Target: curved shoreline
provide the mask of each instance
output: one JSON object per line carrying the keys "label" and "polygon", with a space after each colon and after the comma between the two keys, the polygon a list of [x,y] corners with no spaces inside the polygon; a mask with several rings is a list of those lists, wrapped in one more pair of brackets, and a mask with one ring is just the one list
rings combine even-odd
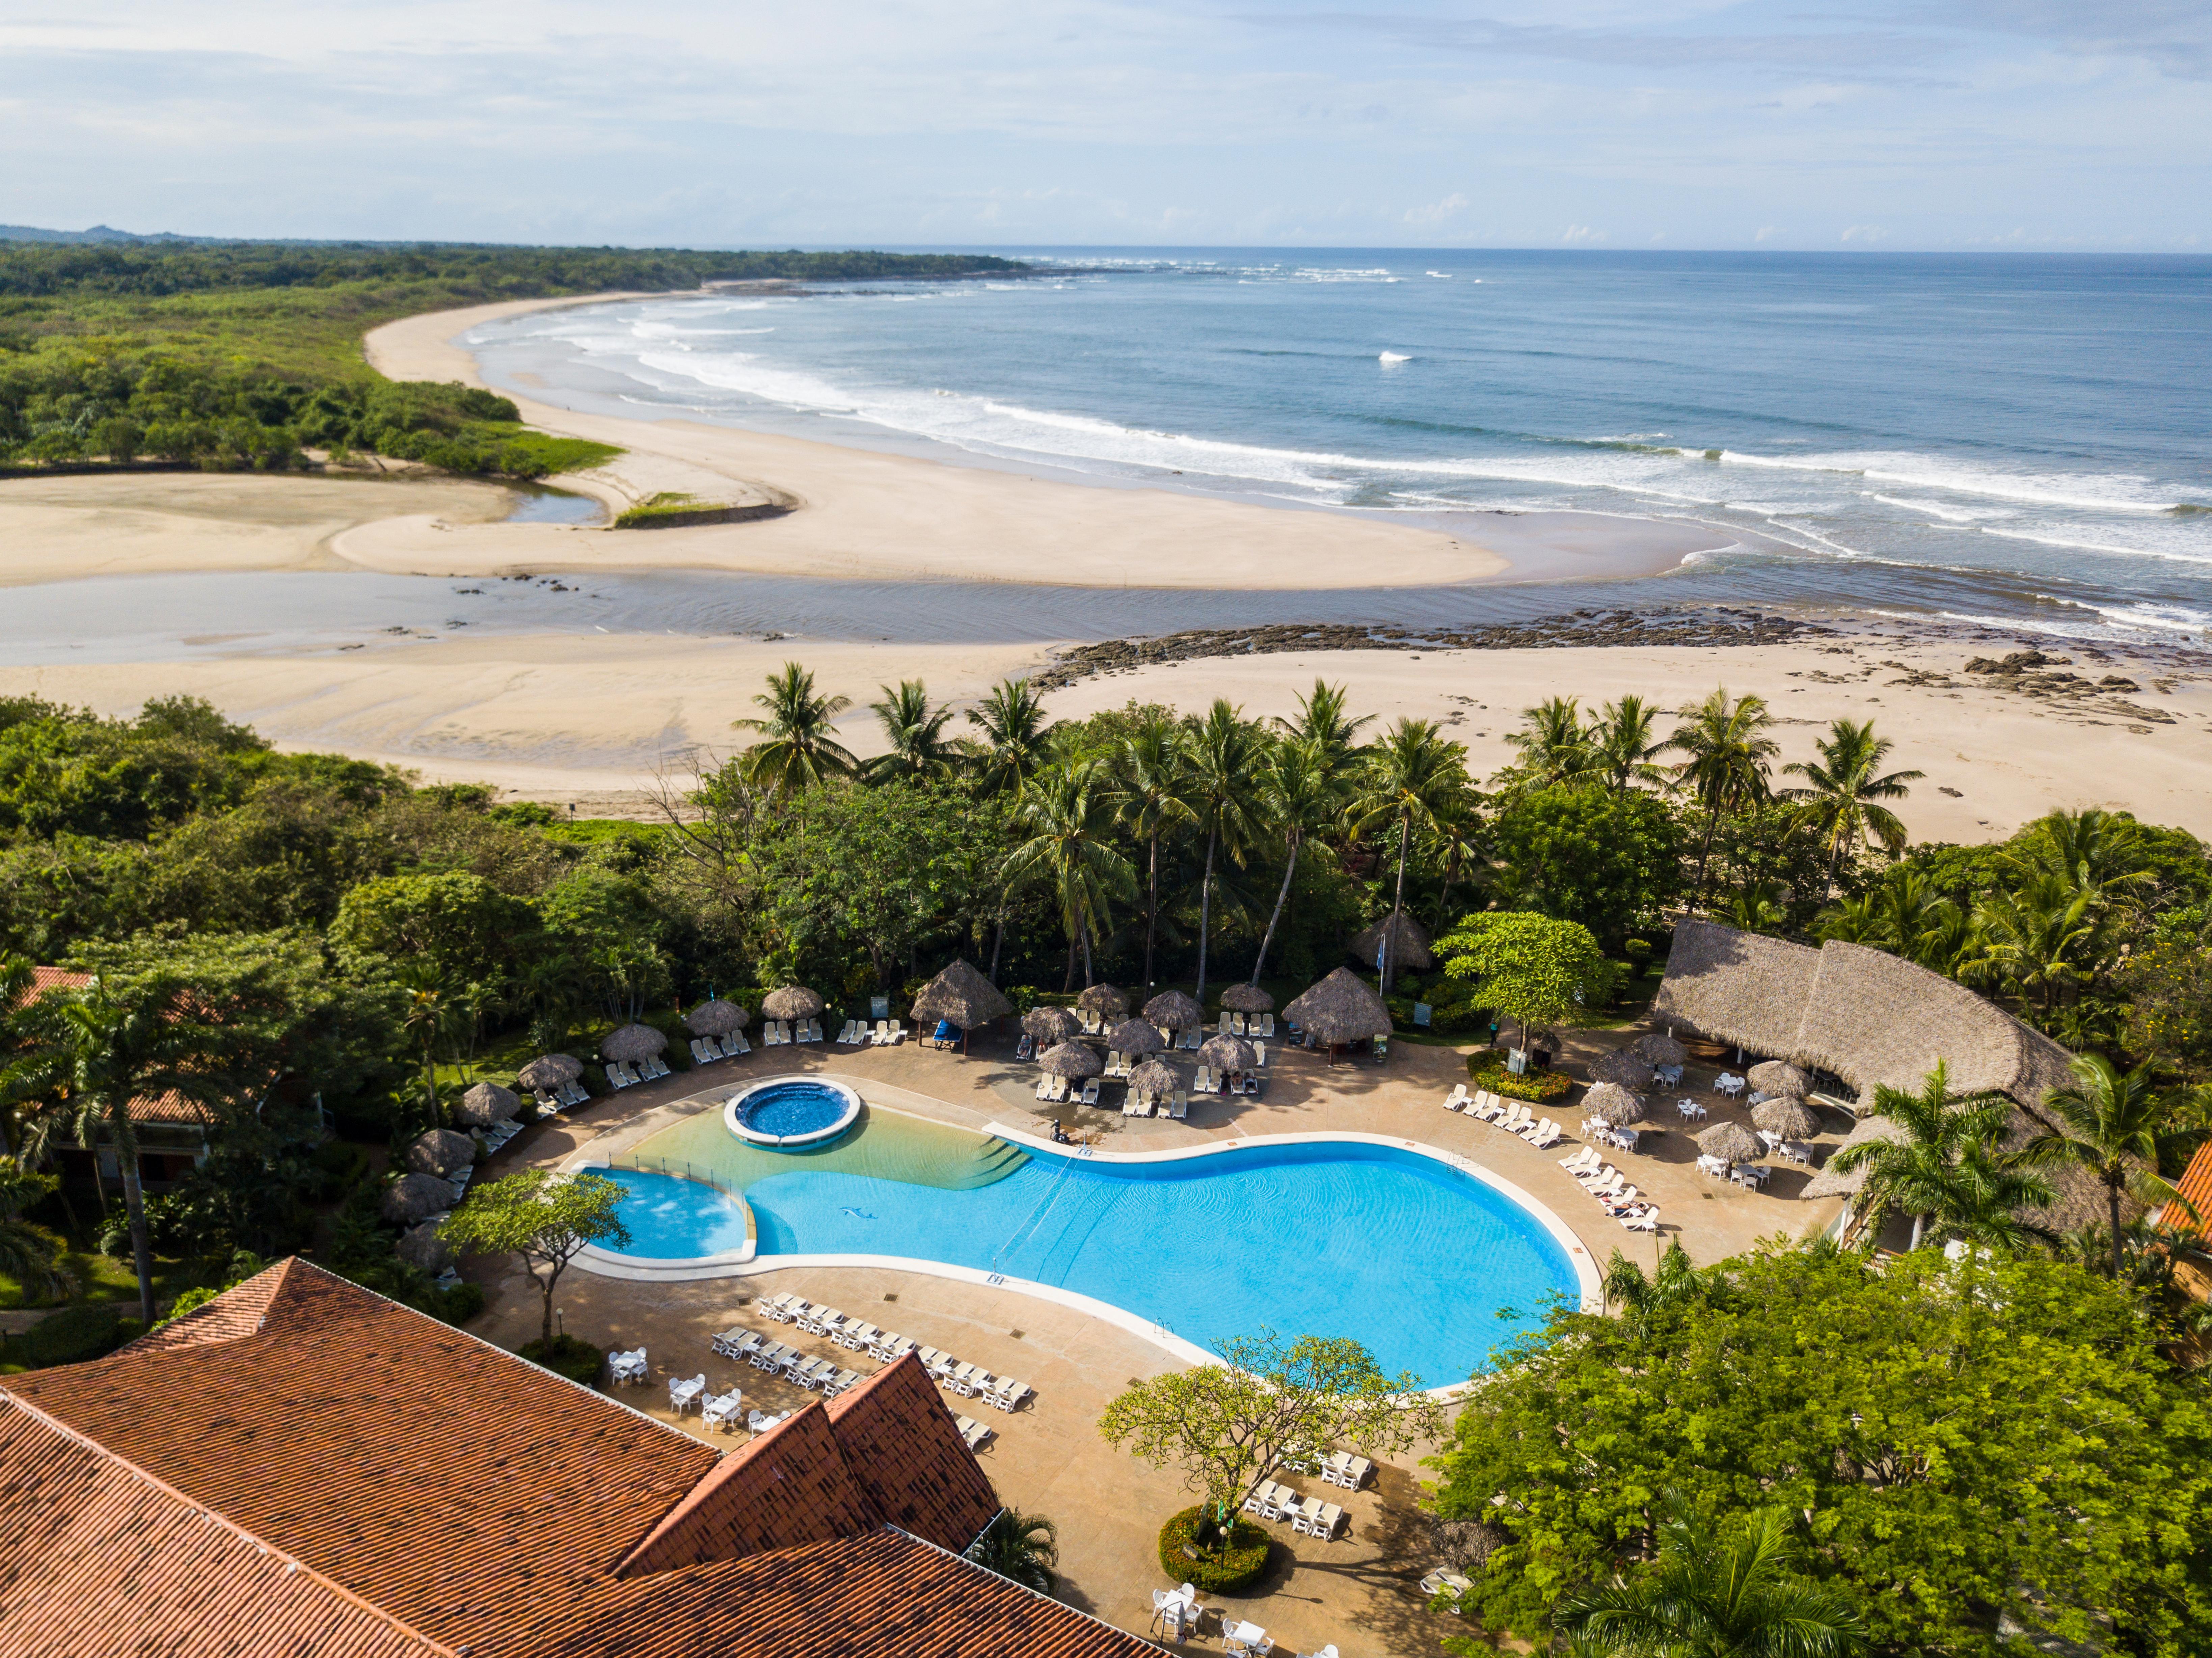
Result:
{"label": "curved shoreline", "polygon": [[[1188,1363],[1219,1363],[1218,1357],[1143,1315],[1101,1299],[1055,1285],[925,1257],[837,1254],[758,1254],[750,1204],[737,1193],[747,1216],[748,1243],[741,1249],[690,1259],[648,1260],[588,1246],[574,1258],[574,1264],[599,1276],[648,1283],[673,1283],[755,1276],[790,1269],[861,1267],[906,1272],[1007,1291],[1083,1312],[1147,1340]],[[1126,1166],[1184,1162],[1237,1152],[1297,1145],[1361,1145],[1412,1152],[1475,1180],[1504,1199],[1541,1227],[1574,1271],[1584,1312],[1601,1312],[1605,1303],[1600,1276],[1591,1253],[1554,1211],[1524,1188],[1472,1158],[1413,1139],[1352,1131],[1320,1131],[1245,1138],[1140,1151],[1120,1152],[1070,1149],[995,1120],[978,1132],[1042,1156]],[[586,1147],[562,1165],[571,1170],[611,1167],[606,1157],[592,1156]],[[1440,1400],[1457,1397],[1473,1382],[1461,1382],[1424,1390]]]}

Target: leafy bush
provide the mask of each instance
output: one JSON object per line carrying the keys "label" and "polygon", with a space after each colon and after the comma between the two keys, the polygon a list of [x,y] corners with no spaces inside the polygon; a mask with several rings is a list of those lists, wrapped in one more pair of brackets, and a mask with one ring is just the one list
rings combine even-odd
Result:
{"label": "leafy bush", "polygon": [[1554,1072],[1531,1072],[1516,1076],[1508,1072],[1502,1059],[1491,1050],[1470,1055],[1468,1067],[1472,1083],[1476,1086],[1502,1096],[1537,1103],[1547,1103],[1559,1100],[1572,1090],[1575,1081],[1565,1074]]}
{"label": "leafy bush", "polygon": [[[517,1349],[519,1356],[586,1386],[595,1385],[605,1362],[605,1351],[579,1338],[562,1334],[556,1336],[550,1342],[533,1340]],[[474,1284],[462,1287],[475,1290]]]}
{"label": "leafy bush", "polygon": [[1263,1574],[1268,1563],[1271,1539],[1261,1526],[1239,1515],[1233,1522],[1226,1552],[1212,1546],[1201,1546],[1194,1541],[1204,1515],[1203,1507],[1192,1507],[1173,1515],[1162,1528],[1158,1540],[1158,1559],[1163,1570],[1172,1581],[1189,1582],[1204,1593],[1233,1593],[1248,1587]]}
{"label": "leafy bush", "polygon": [[49,1315],[29,1332],[21,1346],[32,1369],[82,1362],[101,1357],[137,1336],[143,1327],[137,1320],[123,1318],[114,1304],[96,1303],[71,1306]]}
{"label": "leafy bush", "polygon": [[437,1292],[437,1303],[433,1309],[434,1315],[450,1325],[459,1326],[466,1322],[482,1312],[486,1303],[486,1295],[482,1286],[474,1283],[465,1282]]}

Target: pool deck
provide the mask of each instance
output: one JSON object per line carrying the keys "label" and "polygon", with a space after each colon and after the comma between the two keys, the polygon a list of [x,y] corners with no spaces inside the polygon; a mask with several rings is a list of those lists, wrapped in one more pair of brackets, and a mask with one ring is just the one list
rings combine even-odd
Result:
{"label": "pool deck", "polygon": [[[1048,1135],[1054,1116],[1106,1152],[1154,1151],[1261,1136],[1337,1131],[1414,1140],[1474,1162],[1521,1187],[1553,1212],[1601,1266],[1616,1247],[1648,1268],[1671,1239],[1702,1262],[1723,1258],[1778,1232],[1802,1234],[1829,1221],[1838,1205],[1797,1199],[1808,1172],[1778,1169],[1764,1193],[1706,1179],[1695,1170],[1696,1149],[1662,1095],[1652,1102],[1656,1145],[1613,1160],[1661,1209],[1659,1238],[1627,1233],[1598,1211],[1558,1163],[1579,1145],[1574,1135],[1541,1153],[1511,1135],[1440,1106],[1466,1072],[1463,1050],[1401,1043],[1386,1064],[1328,1064],[1299,1050],[1272,1048],[1265,1099],[1194,1097],[1182,1123],[1034,1102],[1035,1067],[1013,1061],[1010,1040],[963,1055],[906,1044],[894,1048],[779,1048],[633,1088],[526,1131],[482,1175],[605,1158],[768,1076],[828,1073],[858,1087],[871,1102],[981,1131],[994,1121]],[[1141,1635],[1146,1631],[1152,1588],[1169,1586],[1152,1551],[1158,1525],[1191,1498],[1173,1471],[1155,1471],[1098,1438],[1095,1424],[1108,1401],[1133,1379],[1164,1373],[1185,1361],[1129,1329],[1072,1308],[975,1282],[872,1266],[759,1270],[742,1278],[644,1283],[569,1268],[557,1295],[568,1329],[603,1345],[647,1346],[653,1380],[624,1400],[668,1422],[666,1380],[705,1372],[716,1390],[736,1384],[750,1403],[781,1410],[811,1395],[710,1353],[709,1336],[739,1323],[812,1351],[840,1350],[758,1317],[750,1301],[789,1289],[1030,1384],[1037,1396],[1012,1417],[948,1395],[948,1405],[999,1430],[981,1458],[1006,1503],[1051,1516],[1060,1525],[1064,1600]],[[1271,1527],[1282,1546],[1268,1578],[1229,1606],[1294,1652],[1334,1642],[1346,1658],[1433,1653],[1466,1625],[1427,1612],[1417,1580],[1437,1562],[1419,1506],[1419,1451],[1346,1499],[1347,1531],[1327,1545]],[[477,1259],[465,1269],[490,1295],[478,1332],[508,1347],[536,1336],[538,1295],[512,1260]],[[1748,1121],[1748,1112],[1712,1095],[1713,1067],[1692,1063],[1682,1090],[1711,1108],[1710,1121]],[[1635,1032],[1584,1032],[1570,1038],[1562,1068],[1626,1042]],[[1547,1113],[1571,1127],[1582,1117],[1573,1097]],[[686,1416],[683,1430],[732,1447],[745,1436],[710,1435]],[[1832,1147],[1849,1126],[1836,1119],[1820,1142]],[[1218,1647],[1211,1621],[1200,1649]]]}

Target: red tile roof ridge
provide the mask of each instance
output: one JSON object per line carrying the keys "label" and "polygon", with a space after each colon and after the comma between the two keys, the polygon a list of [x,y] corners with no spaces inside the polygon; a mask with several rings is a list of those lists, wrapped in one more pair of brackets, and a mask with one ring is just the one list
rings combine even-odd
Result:
{"label": "red tile roof ridge", "polygon": [[197,1499],[125,1457],[0,1384],[0,1401],[25,1415],[50,1433],[80,1448],[93,1457],[134,1479],[190,1515],[197,1515],[241,1542],[283,1562],[289,1572],[302,1574],[324,1592],[374,1619],[385,1622],[430,1652],[458,1658],[459,1653],[326,1576],[300,1558],[237,1524],[222,1512]]}
{"label": "red tile roof ridge", "polygon": [[292,1255],[240,1282],[199,1307],[156,1327],[117,1350],[121,1352],[171,1350],[233,1340],[257,1333],[265,1321],[270,1307],[283,1295],[285,1285],[295,1267],[307,1264]]}
{"label": "red tile roof ridge", "polygon": [[1062,1612],[1084,1619],[1113,1639],[1130,1658],[1156,1658],[1160,1649],[1149,1642],[1085,1611],[995,1572],[978,1562],[887,1521],[884,1528],[957,1562],[972,1571],[985,1575],[995,1586],[1015,1589]]}

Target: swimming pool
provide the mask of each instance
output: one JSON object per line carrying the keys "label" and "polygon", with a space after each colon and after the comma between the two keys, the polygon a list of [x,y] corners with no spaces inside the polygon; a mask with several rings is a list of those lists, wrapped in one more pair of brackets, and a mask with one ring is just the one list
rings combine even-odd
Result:
{"label": "swimming pool", "polygon": [[[1138,1315],[1202,1348],[1267,1324],[1284,1335],[1352,1336],[1367,1345],[1387,1371],[1413,1370],[1430,1387],[1453,1384],[1486,1367],[1494,1347],[1538,1324],[1550,1297],[1581,1293],[1576,1267],[1537,1216],[1480,1180],[1433,1157],[1386,1145],[1334,1141],[1262,1145],[1171,1161],[1115,1163],[1034,1152],[989,1184],[953,1188],[814,1166],[763,1174],[744,1186],[756,1222],[757,1256],[872,1255],[934,1260],[1073,1291]],[[635,1235],[629,1255],[684,1260],[740,1246],[744,1235],[739,1206],[711,1187],[665,1175],[607,1170],[632,1191],[623,1212]]]}
{"label": "swimming pool", "polygon": [[732,1096],[726,1104],[723,1121],[730,1133],[744,1141],[782,1151],[824,1144],[842,1135],[858,1119],[862,1107],[860,1095],[849,1086],[831,1080],[814,1078],[778,1078],[755,1084]]}

